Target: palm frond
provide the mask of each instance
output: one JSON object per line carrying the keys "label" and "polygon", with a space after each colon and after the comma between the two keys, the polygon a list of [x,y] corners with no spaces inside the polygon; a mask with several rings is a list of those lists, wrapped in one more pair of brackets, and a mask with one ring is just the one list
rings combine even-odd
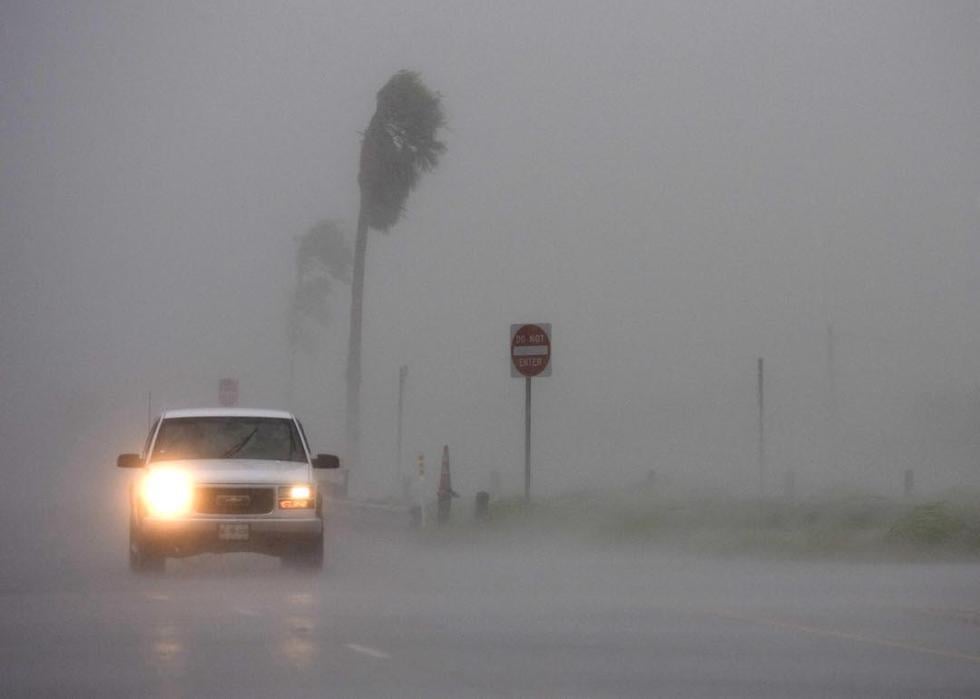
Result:
{"label": "palm frond", "polygon": [[350,283],[353,255],[339,221],[332,219],[325,219],[320,221],[299,239],[297,250],[297,268],[300,277],[311,266],[321,266],[329,276],[345,283]]}
{"label": "palm frond", "polygon": [[430,171],[436,167],[447,146],[437,138],[439,129],[445,125],[440,93],[429,91],[416,72],[404,70],[396,73],[377,94],[377,107],[362,141],[359,181],[361,187],[365,214],[369,227],[383,231],[390,229],[400,217],[409,194],[417,185],[422,173]]}
{"label": "palm frond", "polygon": [[353,256],[339,222],[333,219],[326,219],[319,222],[298,239],[296,254],[296,282],[291,307],[288,334],[290,345],[310,347],[310,323],[325,327],[329,320],[329,306],[328,301],[334,281],[350,284]]}

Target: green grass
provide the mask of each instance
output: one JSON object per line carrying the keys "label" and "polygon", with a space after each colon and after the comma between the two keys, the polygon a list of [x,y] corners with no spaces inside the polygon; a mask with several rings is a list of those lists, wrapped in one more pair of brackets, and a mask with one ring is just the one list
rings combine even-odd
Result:
{"label": "green grass", "polygon": [[718,494],[667,494],[648,489],[635,489],[627,492],[585,493],[538,500],[527,506],[521,498],[494,500],[488,529],[499,532],[532,532],[561,535],[604,545],[622,544],[663,547],[710,553],[746,553],[800,556],[954,555],[980,557],[980,497],[959,497],[954,501],[938,500],[912,503],[859,493],[830,492],[800,501],[739,499]]}

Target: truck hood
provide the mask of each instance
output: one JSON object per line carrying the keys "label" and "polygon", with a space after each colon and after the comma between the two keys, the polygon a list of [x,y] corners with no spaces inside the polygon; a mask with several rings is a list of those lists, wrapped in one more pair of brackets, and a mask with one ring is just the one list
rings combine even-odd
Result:
{"label": "truck hood", "polygon": [[309,465],[301,462],[273,461],[238,459],[216,459],[212,460],[186,460],[153,462],[148,466],[149,470],[173,469],[188,472],[196,483],[226,483],[249,484],[253,483],[272,484],[305,483],[310,482],[312,477]]}

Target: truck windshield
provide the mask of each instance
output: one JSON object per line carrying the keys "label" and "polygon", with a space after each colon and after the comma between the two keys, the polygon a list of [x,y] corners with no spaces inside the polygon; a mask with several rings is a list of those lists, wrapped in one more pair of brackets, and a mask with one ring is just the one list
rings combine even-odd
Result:
{"label": "truck windshield", "polygon": [[307,458],[293,420],[278,418],[225,417],[188,417],[165,419],[160,428],[150,461],[201,459],[244,459],[306,462]]}

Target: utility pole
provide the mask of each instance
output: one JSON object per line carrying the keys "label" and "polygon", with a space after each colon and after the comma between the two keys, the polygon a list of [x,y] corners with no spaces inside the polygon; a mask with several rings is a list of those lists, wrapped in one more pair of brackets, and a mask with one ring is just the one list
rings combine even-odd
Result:
{"label": "utility pole", "polygon": [[425,503],[425,461],[424,454],[420,452],[417,457],[418,483],[419,505],[419,526],[424,529],[426,524]]}
{"label": "utility pole", "polygon": [[836,477],[842,477],[841,469],[842,465],[840,444],[841,436],[840,414],[838,401],[835,351],[836,339],[833,324],[827,323],[827,344],[828,400],[828,427],[829,457]]}
{"label": "utility pole", "polygon": [[764,422],[764,361],[762,357],[759,357],[757,370],[758,378],[757,394],[758,400],[758,447],[759,491],[760,497],[765,495],[765,480],[766,466]]}
{"label": "utility pole", "polygon": [[295,346],[291,346],[290,351],[288,365],[287,396],[287,408],[290,410],[294,410],[294,388],[295,366],[295,359],[296,353]]}
{"label": "utility pole", "polygon": [[402,450],[403,426],[403,416],[404,394],[408,368],[407,365],[400,365],[399,370],[398,401],[397,404],[397,434],[396,443],[395,470],[396,482],[398,482],[401,476]]}

